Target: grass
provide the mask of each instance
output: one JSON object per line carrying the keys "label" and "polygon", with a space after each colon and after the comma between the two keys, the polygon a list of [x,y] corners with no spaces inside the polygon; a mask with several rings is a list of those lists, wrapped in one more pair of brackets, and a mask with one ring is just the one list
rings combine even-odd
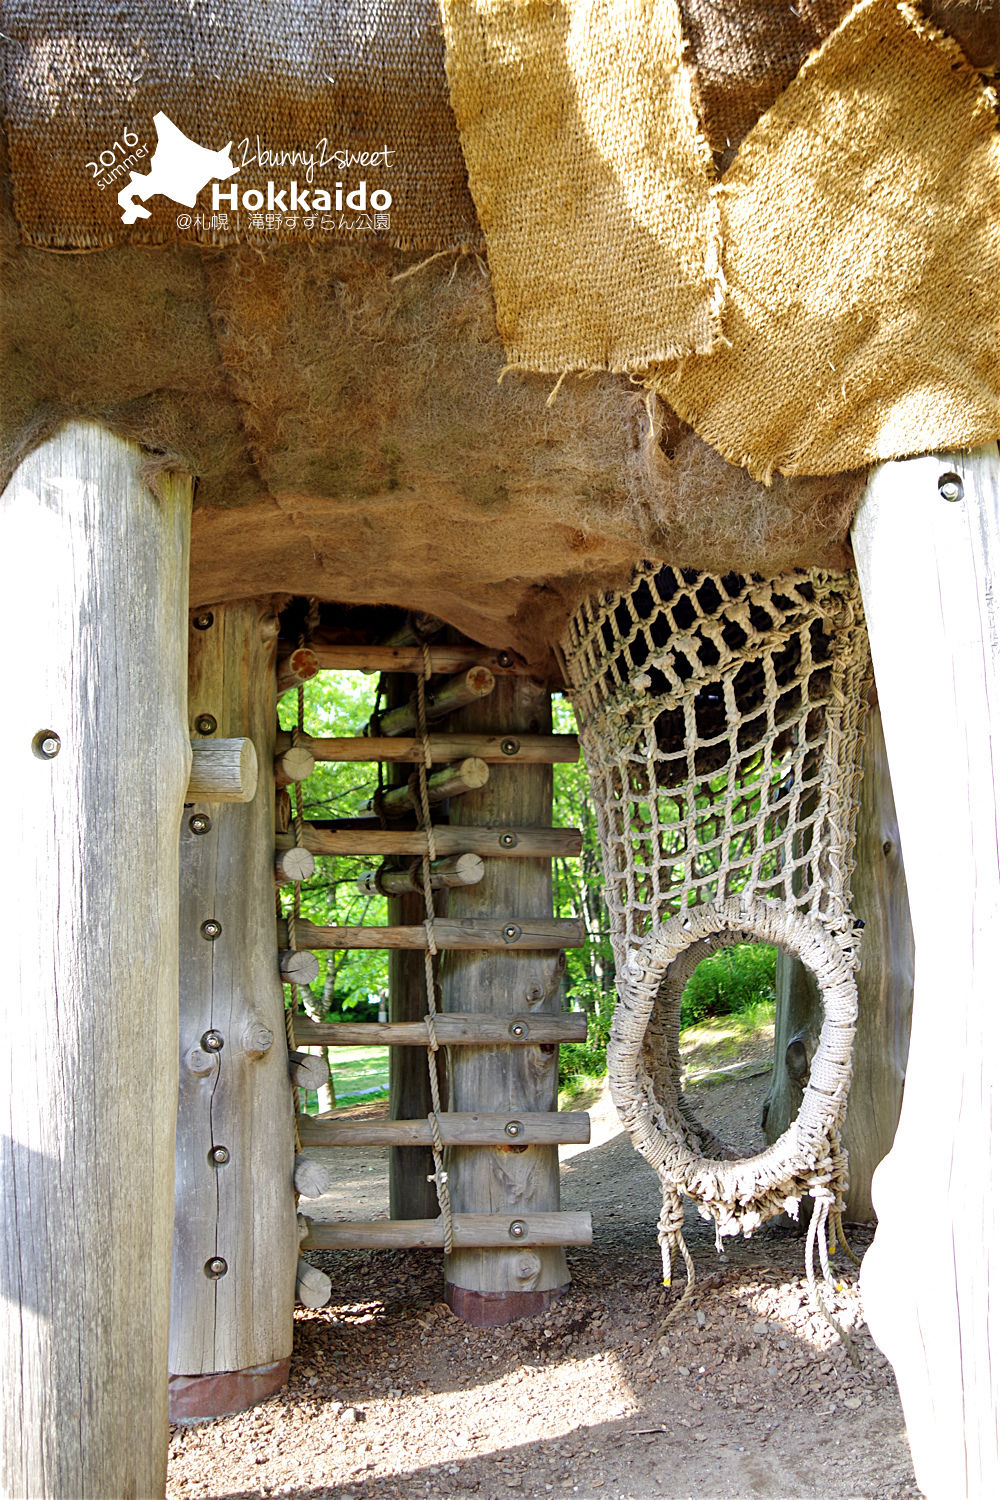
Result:
{"label": "grass", "polygon": [[331,1069],[338,1107],[364,1102],[371,1102],[388,1095],[389,1047],[331,1048]]}
{"label": "grass", "polygon": [[774,1031],[774,1003],[762,1001],[741,1011],[721,1016],[707,1016],[682,1030],[680,1036],[681,1059],[687,1074],[699,1073],[745,1061],[770,1061],[773,1049]]}

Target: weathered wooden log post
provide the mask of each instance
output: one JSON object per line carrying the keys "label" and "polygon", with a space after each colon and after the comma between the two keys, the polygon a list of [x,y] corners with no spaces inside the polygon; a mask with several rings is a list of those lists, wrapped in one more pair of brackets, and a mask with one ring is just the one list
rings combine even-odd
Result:
{"label": "weathered wooden log post", "polygon": [[[869,1223],[875,1218],[870,1195],[873,1171],[892,1145],[899,1116],[908,1047],[913,983],[913,940],[896,815],[878,704],[869,707],[863,758],[863,777],[858,821],[853,896],[854,909],[865,924],[860,940],[857,978],[859,1007],[852,1083],[843,1138],[850,1164],[845,1216],[849,1222]],[[822,1022],[822,1007],[814,976],[799,960],[778,951],[774,1074],[765,1107],[764,1131],[768,1142],[776,1140],[798,1112]]]}
{"label": "weathered wooden log post", "polygon": [[2,1152],[3,1268],[0,1326],[4,1378],[0,1490],[11,1497],[154,1496],[164,1493],[167,1441],[167,1334],[177,1069],[177,837],[191,756],[185,713],[187,565],[192,483],[186,476],[159,476],[156,495],[141,479],[142,451],[94,425],[74,422],[23,461],[3,496],[0,590],[8,642],[2,751],[9,831],[15,851],[2,907],[6,964],[3,1074],[9,1102],[9,1137]]}
{"label": "weathered wooden log post", "polygon": [[298,1242],[293,1191],[293,1109],[275,938],[273,831],[277,624],[270,604],[257,601],[196,610],[191,614],[189,709],[192,736],[249,738],[260,769],[253,799],[245,803],[197,801],[186,807],[181,829],[180,966],[180,1076],[170,1350],[171,1414],[175,1420],[198,1420],[238,1410],[272,1394],[286,1380],[291,1344]]}
{"label": "weathered wooden log post", "polygon": [[[457,1249],[445,1260],[446,1293],[450,1306],[461,1316],[476,1324],[500,1324],[541,1311],[570,1282],[564,1249],[555,1245],[504,1249]],[[566,959],[562,952],[528,951],[512,952],[444,952],[441,959],[442,1008],[446,1011],[559,1011]],[[559,1206],[558,1152],[554,1146],[511,1146],[489,1148],[453,1148],[447,1153],[451,1203],[455,1213],[557,1210]],[[498,1050],[476,1047],[453,1049],[449,1055],[450,1109],[458,1111],[543,1111],[557,1108],[557,1047],[548,1044]],[[469,791],[451,807],[452,823],[549,828],[552,820],[552,770],[549,764],[493,766],[490,782],[480,791]],[[540,859],[487,860],[485,877],[479,884],[449,891],[449,918],[550,916],[552,909],[551,862]],[[551,732],[551,705],[547,688],[527,677],[500,678],[491,696],[464,709],[452,727],[463,731],[494,732],[509,737],[512,748],[518,734]]]}
{"label": "weathered wooden log post", "polygon": [[1000,459],[993,445],[970,455],[940,455],[884,465],[872,474],[854,527],[853,539],[872,647],[915,936],[915,974],[911,1042],[899,1125],[892,1150],[875,1174],[873,1198],[880,1225],[861,1272],[864,1306],[873,1334],[895,1367],[919,1486],[933,1500],[1000,1494],[1000,1441],[996,1381],[1000,1360],[1000,1003],[1000,806],[1000,624],[996,575],[1000,568]]}

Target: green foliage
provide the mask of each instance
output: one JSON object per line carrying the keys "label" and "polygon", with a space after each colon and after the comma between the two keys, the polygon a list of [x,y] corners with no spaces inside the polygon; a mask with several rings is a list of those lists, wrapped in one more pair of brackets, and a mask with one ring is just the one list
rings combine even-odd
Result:
{"label": "green foliage", "polygon": [[748,1012],[763,1004],[774,1004],[775,998],[776,949],[770,945],[742,943],[717,950],[698,965],[684,989],[681,1001],[681,1028],[694,1024],[704,1017]]}
{"label": "green foliage", "polygon": [[562,1044],[559,1049],[559,1084],[562,1089],[584,1078],[601,1079],[607,1071],[606,1054],[616,998],[614,992],[601,991],[592,980],[585,982],[583,993],[578,989],[576,999],[588,999],[591,1003],[582,1007],[588,1010],[588,1034],[586,1043]]}

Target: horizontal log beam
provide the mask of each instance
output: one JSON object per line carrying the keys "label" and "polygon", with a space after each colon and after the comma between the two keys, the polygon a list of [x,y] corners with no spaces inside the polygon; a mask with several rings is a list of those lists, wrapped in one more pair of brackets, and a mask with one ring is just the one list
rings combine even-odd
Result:
{"label": "horizontal log beam", "polygon": [[[438,950],[479,950],[483,951],[530,950],[534,951],[583,947],[585,942],[584,924],[580,919],[503,917],[491,919],[434,920],[434,937]],[[300,950],[365,949],[424,949],[428,944],[424,926],[320,926],[300,917],[296,925],[296,948]],[[277,924],[279,950],[289,950],[287,922],[280,918]]]}
{"label": "horizontal log beam", "polygon": [[[584,1012],[541,1013],[529,1012],[494,1013],[450,1012],[435,1015],[435,1033],[441,1045],[499,1046],[555,1044],[586,1041],[587,1019]],[[426,1046],[428,1037],[425,1022],[356,1022],[318,1023],[297,1014],[293,1023],[298,1046],[370,1046],[375,1045]]]}
{"label": "horizontal log beam", "polygon": [[[424,669],[423,647],[415,646],[319,644],[314,642],[312,648],[321,670],[377,672],[403,672],[422,673]],[[460,645],[433,645],[429,648],[431,671],[436,674],[457,672],[470,667],[484,666],[495,673],[528,674],[530,670],[526,663],[513,652],[468,644]]]}
{"label": "horizontal log beam", "polygon": [[[411,867],[400,869],[382,868],[367,871],[357,879],[357,887],[362,894],[375,894],[396,895],[422,893],[423,885],[421,862],[416,860]],[[430,865],[430,884],[432,889],[440,889],[480,884],[485,872],[485,866],[481,857],[470,852],[433,860]]]}
{"label": "horizontal log beam", "polygon": [[[440,855],[470,852],[485,858],[579,858],[582,848],[582,831],[571,828],[534,828],[441,826],[434,829],[436,850]],[[305,821],[302,846],[315,855],[333,857],[356,855],[379,857],[422,855],[426,847],[425,835],[418,831],[359,828],[324,829]],[[292,833],[278,833],[275,844],[279,851],[293,847],[295,842]]]}
{"label": "horizontal log beam", "polygon": [[[453,1220],[455,1246],[462,1248],[515,1248],[521,1245],[591,1245],[592,1225],[590,1212],[557,1212],[506,1214],[455,1214]],[[442,1248],[444,1243],[443,1219],[351,1221],[312,1224],[302,1245],[306,1249],[397,1248]]]}
{"label": "horizontal log beam", "polygon": [[[479,757],[468,757],[455,764],[446,766],[429,776],[427,782],[428,801],[430,805],[436,805],[469,791],[481,789],[489,780],[489,766]],[[414,812],[419,803],[419,792],[415,804],[409,785],[405,784],[385,792],[382,797],[382,811],[388,818]]]}
{"label": "horizontal log beam", "polygon": [[[495,690],[496,679],[491,671],[483,666],[472,667],[437,685],[426,694],[425,715],[428,722],[433,722],[491,694]],[[409,734],[417,727],[417,711],[415,701],[412,697],[409,702],[392,709],[381,716],[378,726],[385,737]]]}
{"label": "horizontal log beam", "polygon": [[[488,1146],[586,1144],[590,1141],[590,1120],[586,1112],[513,1112],[488,1114],[442,1113],[439,1117],[441,1136],[445,1145]],[[432,1132],[428,1119],[374,1121],[323,1119],[299,1116],[299,1133],[302,1146],[428,1146],[432,1144]]]}
{"label": "horizontal log beam", "polygon": [[258,776],[258,761],[253,741],[246,737],[231,738],[191,738],[192,761],[185,801],[246,803],[252,801],[256,792]]}
{"label": "horizontal log beam", "polygon": [[[578,736],[569,734],[524,734],[502,735],[439,733],[427,736],[432,761],[437,763],[474,755],[489,764],[552,764],[577,763],[580,754]],[[301,737],[299,743],[311,752],[317,762],[355,762],[418,763],[423,759],[423,748],[420,739],[410,736],[388,737],[369,737],[359,735],[339,737]],[[277,742],[279,751],[291,746],[291,733],[279,732]]]}

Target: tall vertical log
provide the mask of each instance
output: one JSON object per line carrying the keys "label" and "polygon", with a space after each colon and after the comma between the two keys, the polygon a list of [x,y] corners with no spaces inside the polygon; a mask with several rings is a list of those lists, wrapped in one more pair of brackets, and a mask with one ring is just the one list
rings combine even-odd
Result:
{"label": "tall vertical log", "polygon": [[[445,1263],[448,1304],[461,1316],[476,1324],[500,1324],[541,1311],[570,1281],[564,1251],[556,1246],[505,1250],[455,1250]],[[565,955],[530,951],[504,953],[446,952],[441,957],[442,1008],[447,1011],[560,1010]],[[492,1213],[559,1209],[558,1153],[555,1147],[454,1148],[447,1153],[451,1202],[455,1212]],[[557,1106],[557,1048],[546,1045],[505,1049],[455,1048],[449,1056],[450,1107],[457,1111],[551,1110]],[[448,891],[449,918],[550,916],[552,911],[551,864],[545,859],[486,860],[486,875],[479,885]],[[452,823],[549,827],[552,820],[552,771],[550,765],[494,767],[487,786],[452,802]],[[500,680],[489,698],[464,710],[449,725],[456,730],[508,734],[550,732],[551,710],[548,689],[526,677]]]}
{"label": "tall vertical log", "polygon": [[[292,1102],[274,931],[273,840],[274,780],[264,773],[250,804],[194,804],[186,808],[181,833],[180,955],[180,1080],[170,1349],[171,1413],[175,1420],[197,1420],[241,1409],[269,1395],[286,1380],[291,1344],[298,1239],[292,1185],[294,1147]],[[276,623],[270,605],[255,602],[220,606],[191,615],[189,712],[192,733],[250,737],[261,767],[270,767],[274,757]]]}
{"label": "tall vertical log", "polygon": [[[853,879],[854,908],[865,924],[859,946],[858,993],[859,1011],[854,1050],[854,1069],[844,1133],[850,1164],[850,1183],[846,1201],[848,1222],[873,1222],[871,1187],[873,1171],[891,1147],[899,1116],[908,1049],[913,980],[913,941],[897,821],[877,700],[869,709],[856,846],[857,864]],[[798,960],[778,952],[774,1074],[765,1107],[765,1136],[774,1142],[799,1110],[803,1087],[822,1024],[822,1008],[814,977]]]}
{"label": "tall vertical log", "polygon": [[3,1075],[8,1108],[1,1167],[3,1232],[0,1343],[3,1381],[0,1491],[13,1497],[152,1496],[164,1493],[167,1441],[167,1333],[177,1068],[177,836],[191,756],[185,715],[187,562],[192,483],[181,476],[159,477],[156,495],[141,481],[142,452],[97,426],[74,422],[23,461],[3,496],[0,589],[6,643],[5,730],[0,740],[8,831],[17,854],[3,901]]}
{"label": "tall vertical log", "polygon": [[[391,1219],[417,1219],[435,1217],[438,1211],[435,1187],[428,1179],[434,1169],[431,1149],[424,1147],[394,1147],[390,1149],[389,1190]],[[432,1107],[426,1055],[418,1048],[392,1047],[389,1054],[390,1110],[391,1119],[425,1118]],[[388,958],[390,1021],[420,1021],[426,1013],[425,960],[422,952],[411,950],[390,950]],[[425,920],[424,899],[421,895],[408,894],[388,898],[388,921],[390,925],[419,925]],[[390,709],[407,703],[417,682],[412,674],[393,674],[386,676],[386,702]],[[407,763],[387,766],[387,785],[405,785],[413,767]]]}
{"label": "tall vertical log", "polygon": [[1000,459],[993,445],[970,455],[941,455],[884,465],[872,474],[852,534],[873,652],[915,936],[915,975],[911,1041],[901,1114],[893,1148],[874,1176],[873,1198],[880,1225],[861,1272],[865,1309],[873,1333],[896,1371],[919,1485],[931,1499],[1000,1494],[1000,1427],[997,1422],[996,1373],[1000,1366],[1000,1008],[996,996],[1000,967],[1000,616],[995,599],[1000,562]]}

